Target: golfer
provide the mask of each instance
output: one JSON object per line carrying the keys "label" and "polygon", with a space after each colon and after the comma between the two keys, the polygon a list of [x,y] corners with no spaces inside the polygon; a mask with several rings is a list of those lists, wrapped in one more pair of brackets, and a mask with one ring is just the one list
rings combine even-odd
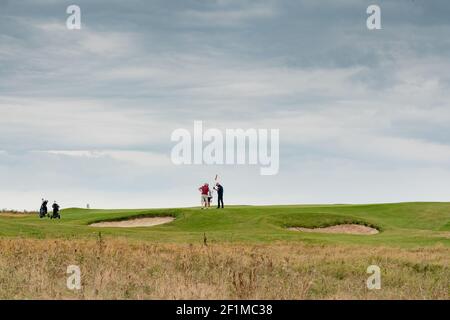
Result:
{"label": "golfer", "polygon": [[209,189],[208,194],[208,208],[210,207],[212,202],[213,196],[213,194],[212,189]]}
{"label": "golfer", "polygon": [[224,208],[223,199],[223,194],[224,190],[222,185],[218,183],[215,184],[217,185],[213,188],[217,191],[218,199],[218,204],[217,209],[222,208]]}
{"label": "golfer", "polygon": [[202,209],[205,208],[205,209],[209,207],[208,206],[209,201],[208,200],[210,188],[209,190],[209,184],[207,183],[203,183],[205,184],[198,189],[201,193],[201,201]]}

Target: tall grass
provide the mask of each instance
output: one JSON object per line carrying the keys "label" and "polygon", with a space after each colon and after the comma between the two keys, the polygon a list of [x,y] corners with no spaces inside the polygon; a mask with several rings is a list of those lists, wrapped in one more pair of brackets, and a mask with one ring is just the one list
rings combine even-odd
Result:
{"label": "tall grass", "polygon": [[[228,244],[189,245],[173,244],[160,244],[104,238],[100,235],[97,240],[56,240],[0,239],[0,298],[5,299],[449,299],[450,269],[450,248],[442,246],[414,249],[382,248],[359,248],[355,246],[324,246],[301,244],[246,245]],[[382,273],[382,289],[373,291],[366,289],[366,268],[373,263],[381,267]],[[78,291],[69,290],[66,286],[66,267],[73,264],[81,267],[82,289]]]}
{"label": "tall grass", "polygon": [[1,214],[8,215],[21,215],[30,214],[28,215],[38,214],[38,212],[36,211],[28,211],[26,210],[20,211],[9,209],[5,209],[5,208],[0,210],[0,216]]}

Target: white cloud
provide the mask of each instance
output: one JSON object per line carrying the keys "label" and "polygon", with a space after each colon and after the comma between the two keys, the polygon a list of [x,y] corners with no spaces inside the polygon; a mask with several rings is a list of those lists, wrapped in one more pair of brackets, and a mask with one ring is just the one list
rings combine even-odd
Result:
{"label": "white cloud", "polygon": [[216,27],[218,26],[227,27],[238,26],[256,19],[265,19],[273,17],[277,14],[277,9],[276,2],[267,2],[231,1],[217,1],[218,6],[213,9],[196,10],[190,9],[186,10],[180,14],[181,19],[191,25],[204,25]]}
{"label": "white cloud", "polygon": [[[52,0],[42,4],[11,2],[0,15],[0,114],[0,174],[7,183],[0,188],[0,199],[17,207],[51,193],[69,205],[90,201],[106,207],[197,204],[195,185],[218,171],[223,175],[231,202],[342,202],[437,199],[444,198],[445,183],[449,176],[450,145],[449,136],[450,107],[449,44],[445,37],[449,30],[448,21],[433,15],[422,15],[427,8],[415,4],[409,15],[400,15],[379,33],[367,33],[363,10],[358,13],[354,1],[288,1],[282,5],[277,1],[217,0],[197,7],[193,1],[173,4],[140,2],[133,8],[118,1],[89,2],[82,29],[76,32],[65,30],[64,11],[56,18]],[[280,175],[263,180],[252,167],[174,167],[169,160],[171,131],[181,127],[190,129],[194,120],[203,120],[208,128],[279,128],[282,148]],[[392,16],[403,12],[410,5],[391,3],[384,9]]]}
{"label": "white cloud", "polygon": [[170,157],[168,155],[155,153],[155,152],[134,151],[118,150],[97,150],[93,151],[87,150],[50,150],[44,152],[55,155],[62,155],[72,157],[98,158],[107,157],[111,158],[115,160],[125,162],[134,165],[142,167],[153,167],[170,166],[172,165]]}

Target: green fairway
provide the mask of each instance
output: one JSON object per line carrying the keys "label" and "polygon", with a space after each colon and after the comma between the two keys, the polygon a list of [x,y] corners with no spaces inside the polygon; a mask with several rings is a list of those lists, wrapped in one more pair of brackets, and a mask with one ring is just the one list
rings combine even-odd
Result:
{"label": "green fairway", "polygon": [[[37,215],[22,215],[15,217],[11,215],[0,215],[0,236],[4,237],[80,239],[98,237],[99,232],[106,237],[126,237],[132,239],[154,241],[154,242],[195,243],[203,242],[205,233],[208,243],[238,242],[247,243],[270,243],[278,241],[320,243],[408,246],[419,246],[439,244],[450,245],[450,203],[400,203],[396,204],[352,205],[303,205],[281,206],[234,206],[219,210],[215,209],[203,210],[196,208],[121,210],[102,210],[70,209],[62,210],[62,220],[39,219]],[[287,230],[291,226],[314,227],[328,226],[342,223],[358,223],[378,228],[381,232],[376,235],[352,235],[305,233]],[[92,223],[107,220],[122,220],[140,216],[174,216],[176,220],[168,224],[150,227],[128,228],[101,228],[88,226]]]}

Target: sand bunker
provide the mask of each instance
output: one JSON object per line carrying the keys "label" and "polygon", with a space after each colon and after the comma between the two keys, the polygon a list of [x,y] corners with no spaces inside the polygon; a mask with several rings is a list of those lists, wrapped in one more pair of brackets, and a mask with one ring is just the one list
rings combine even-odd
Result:
{"label": "sand bunker", "polygon": [[148,217],[144,218],[139,218],[127,220],[117,221],[109,221],[94,223],[89,226],[96,227],[117,227],[121,228],[140,227],[147,227],[159,225],[169,223],[176,219],[172,217]]}
{"label": "sand bunker", "polygon": [[289,228],[289,230],[295,231],[315,233],[324,233],[347,234],[370,235],[380,233],[377,229],[362,225],[354,224],[342,224],[338,225],[320,228],[315,228],[293,227]]}

